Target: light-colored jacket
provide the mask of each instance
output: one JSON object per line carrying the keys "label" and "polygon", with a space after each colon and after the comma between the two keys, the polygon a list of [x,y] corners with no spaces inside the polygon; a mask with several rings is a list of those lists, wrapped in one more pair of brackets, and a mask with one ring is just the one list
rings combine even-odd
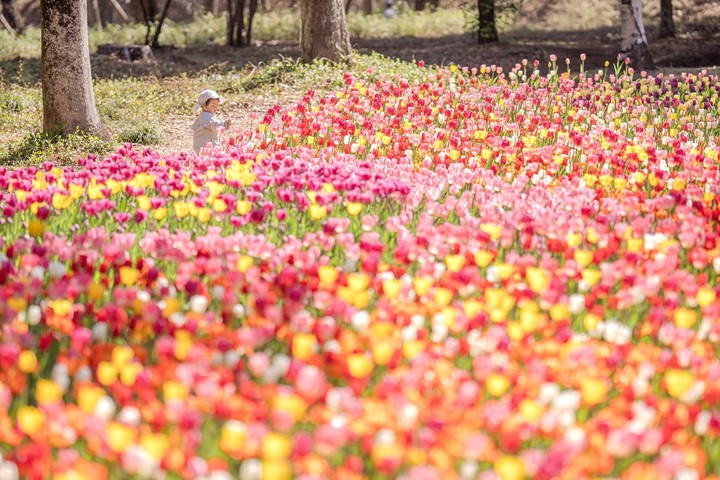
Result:
{"label": "light-colored jacket", "polygon": [[191,128],[193,132],[193,149],[197,154],[200,149],[205,147],[209,144],[212,146],[219,146],[219,142],[218,127],[224,126],[225,122],[210,112],[202,111],[198,116]]}

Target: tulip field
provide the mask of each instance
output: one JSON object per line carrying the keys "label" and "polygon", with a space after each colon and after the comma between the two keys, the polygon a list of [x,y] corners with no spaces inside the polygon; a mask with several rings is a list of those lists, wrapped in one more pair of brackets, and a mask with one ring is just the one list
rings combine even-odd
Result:
{"label": "tulip field", "polygon": [[564,72],[552,59],[546,76],[524,62],[508,73],[494,67],[423,67],[420,80],[345,73],[342,86],[331,92],[308,92],[296,103],[272,108],[252,125],[224,134],[224,149],[166,155],[128,144],[104,158],[88,156],[73,166],[43,165],[0,171],[0,479],[31,479],[454,480],[586,479],[599,478],[688,480],[717,477],[720,470],[720,210],[718,77],[706,73],[649,76],[622,65],[591,72]]}

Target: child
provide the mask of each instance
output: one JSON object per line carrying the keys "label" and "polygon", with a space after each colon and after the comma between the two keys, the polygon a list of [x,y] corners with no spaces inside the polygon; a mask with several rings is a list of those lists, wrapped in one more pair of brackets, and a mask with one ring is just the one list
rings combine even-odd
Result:
{"label": "child", "polygon": [[198,106],[197,110],[198,116],[192,127],[193,133],[193,150],[198,154],[200,149],[209,145],[218,148],[219,142],[218,127],[230,128],[231,120],[222,120],[215,115],[219,104],[224,101],[214,90],[206,89],[201,92],[198,98]]}

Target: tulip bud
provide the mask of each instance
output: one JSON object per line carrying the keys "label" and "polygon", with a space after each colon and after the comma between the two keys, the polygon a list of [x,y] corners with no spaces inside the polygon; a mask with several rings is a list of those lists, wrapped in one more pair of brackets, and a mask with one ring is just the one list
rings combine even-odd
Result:
{"label": "tulip bud", "polygon": [[28,324],[32,326],[38,325],[40,323],[42,315],[41,308],[37,305],[32,305],[28,307],[27,318]]}
{"label": "tulip bud", "polygon": [[104,395],[98,399],[98,401],[95,407],[94,414],[100,418],[107,420],[111,419],[115,413],[116,407],[114,402],[110,396]]}
{"label": "tulip bud", "polygon": [[255,458],[251,458],[243,461],[240,467],[239,474],[239,480],[260,480],[263,475],[262,469],[263,465],[261,461]]}

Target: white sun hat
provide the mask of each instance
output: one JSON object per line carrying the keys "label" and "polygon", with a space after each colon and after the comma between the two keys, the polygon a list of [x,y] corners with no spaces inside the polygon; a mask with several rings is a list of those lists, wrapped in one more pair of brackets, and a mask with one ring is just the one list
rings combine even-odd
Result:
{"label": "white sun hat", "polygon": [[219,95],[218,93],[210,89],[206,89],[199,93],[196,110],[201,110],[202,106],[206,104],[208,100],[213,99],[218,99],[220,104],[224,102],[224,98]]}

